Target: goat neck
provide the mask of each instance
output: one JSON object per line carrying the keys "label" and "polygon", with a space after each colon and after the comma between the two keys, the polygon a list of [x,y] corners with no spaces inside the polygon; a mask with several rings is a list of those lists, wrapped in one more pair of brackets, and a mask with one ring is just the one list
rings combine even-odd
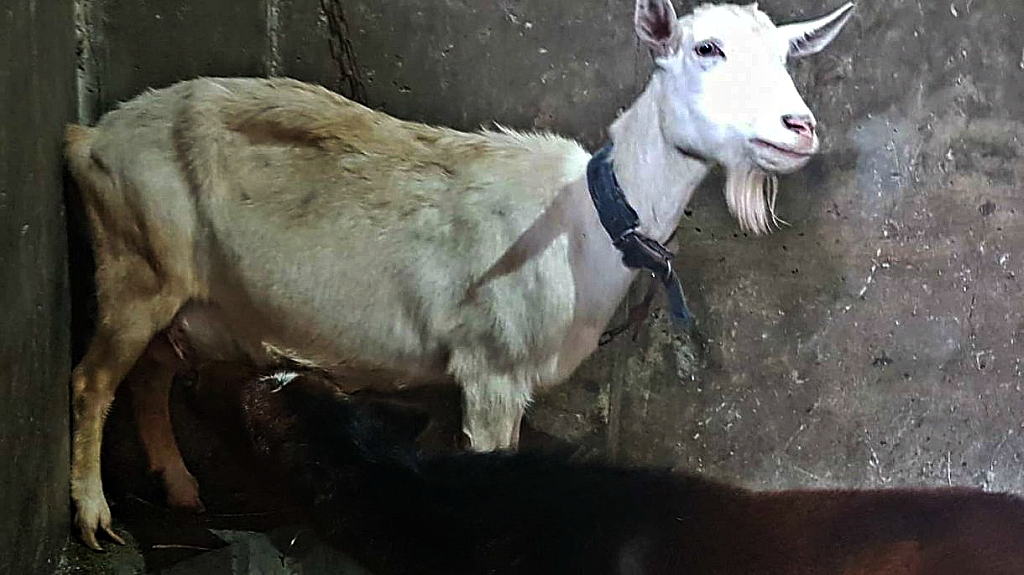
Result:
{"label": "goat neck", "polygon": [[666,140],[662,130],[657,96],[660,90],[660,77],[656,73],[645,91],[611,126],[609,130],[613,144],[612,160],[618,180],[628,200],[640,217],[640,231],[662,243],[666,242],[679,223],[684,209],[694,191],[710,170],[710,163],[683,152]]}

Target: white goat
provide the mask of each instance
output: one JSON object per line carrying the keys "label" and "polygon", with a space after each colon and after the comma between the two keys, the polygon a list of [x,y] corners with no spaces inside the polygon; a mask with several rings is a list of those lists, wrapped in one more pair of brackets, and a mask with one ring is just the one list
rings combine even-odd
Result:
{"label": "white goat", "polygon": [[[520,419],[534,389],[564,381],[590,353],[635,275],[608,237],[588,193],[586,169],[591,156],[575,142],[549,135],[459,132],[395,119],[315,86],[284,79],[196,79],[144,94],[106,115],[95,128],[69,126],[67,157],[86,201],[97,262],[99,325],[87,353],[73,373],[74,442],[71,488],[81,537],[96,550],[98,529],[117,540],[99,476],[102,427],[117,386],[135,364],[148,387],[135,402],[153,427],[141,429],[152,469],[162,474],[172,503],[199,506],[198,490],[177,452],[167,415],[167,393],[172,373],[154,349],[157,335],[174,321],[205,355],[237,344],[253,362],[268,362],[263,345],[323,367],[349,386],[451,382],[462,386],[465,433],[473,450],[515,447]],[[836,36],[851,14],[851,3],[818,20],[776,27],[755,5],[705,5],[678,21],[670,0],[637,0],[635,32],[653,54],[656,68],[644,93],[611,125],[612,163],[622,190],[640,217],[640,232],[662,243],[669,237],[694,189],[716,162],[727,169],[726,200],[744,230],[765,233],[773,221],[774,187],[770,174],[799,170],[818,149],[815,121],[786,71],[786,59],[819,52]]]}

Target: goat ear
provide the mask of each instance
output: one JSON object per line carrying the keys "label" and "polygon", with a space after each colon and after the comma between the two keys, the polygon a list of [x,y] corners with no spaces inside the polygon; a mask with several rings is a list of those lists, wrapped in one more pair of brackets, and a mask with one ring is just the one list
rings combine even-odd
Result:
{"label": "goat ear", "polygon": [[655,58],[662,58],[672,55],[679,47],[679,24],[671,0],[637,0],[634,19],[636,34],[649,48]]}
{"label": "goat ear", "polygon": [[797,58],[814,54],[824,49],[838,34],[852,15],[854,7],[853,2],[848,2],[830,14],[814,20],[784,25],[778,28],[783,38],[788,39],[789,47],[788,55],[792,58]]}

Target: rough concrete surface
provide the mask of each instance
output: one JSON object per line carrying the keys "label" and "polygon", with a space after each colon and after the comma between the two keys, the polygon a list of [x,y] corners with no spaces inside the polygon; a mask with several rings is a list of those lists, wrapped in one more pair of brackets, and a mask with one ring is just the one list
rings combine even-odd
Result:
{"label": "rough concrete surface", "polygon": [[[865,2],[829,52],[795,67],[795,75],[822,127],[824,153],[802,172],[783,179],[779,211],[791,224],[766,238],[745,237],[729,219],[714,178],[699,192],[677,236],[679,265],[707,344],[707,364],[691,366],[687,351],[660,322],[643,334],[639,346],[620,341],[599,352],[569,385],[538,405],[534,419],[554,425],[581,406],[566,396],[592,380],[610,415],[591,429],[605,435],[608,449],[627,462],[668,463],[757,487],[844,485],[953,484],[1024,491],[1024,396],[1021,392],[1022,313],[1020,276],[1024,270],[1021,182],[1024,169],[1024,40],[1018,32],[1024,21],[1024,3],[991,0],[962,3]],[[774,17],[799,16],[801,2],[762,2]]]}
{"label": "rough concrete surface", "polygon": [[640,90],[647,74],[647,56],[636,47],[632,24],[633,2],[553,2],[546,0],[499,1],[495,2],[408,0],[384,3],[368,0],[344,1],[354,51],[366,81],[369,104],[401,117],[472,130],[496,122],[519,128],[549,129],[596,145],[604,136],[605,127]]}
{"label": "rough concrete surface", "polygon": [[54,570],[66,537],[68,514],[68,405],[69,341],[66,249],[60,145],[63,124],[74,116],[74,46],[70,3],[12,0],[0,5],[0,326],[0,497],[0,573],[46,574]]}
{"label": "rough concrete surface", "polygon": [[[600,349],[567,384],[540,397],[528,416],[531,426],[625,463],[670,465],[755,487],[933,485],[957,484],[1024,492],[1024,397],[1021,393],[1023,226],[1024,114],[1024,5],[1018,0],[956,0],[938,3],[873,0],[860,2],[852,21],[826,52],[792,66],[797,83],[817,117],[823,140],[822,154],[801,172],[782,179],[778,211],[789,224],[767,237],[746,237],[727,214],[717,174],[699,190],[673,243],[704,348],[672,331],[662,309],[654,311],[634,342],[626,333]],[[550,129],[579,139],[593,149],[606,137],[606,127],[643,87],[651,64],[632,35],[632,2],[424,0],[276,0],[248,12],[237,2],[188,4],[149,0],[141,5],[95,0],[113,23],[95,32],[99,46],[120,46],[95,52],[102,109],[150,84],[159,85],[198,73],[246,74],[277,70],[339,89],[347,86],[337,58],[328,47],[333,32],[317,4],[343,8],[349,42],[370,104],[400,117],[470,129],[496,121],[516,129]],[[839,4],[768,0],[759,5],[778,21],[817,16]],[[213,458],[199,450],[185,458],[197,469]],[[154,15],[174,15],[177,28],[159,23]],[[216,481],[197,472],[205,494]]]}
{"label": "rough concrete surface", "polygon": [[340,72],[338,66],[331,53],[331,33],[330,24],[322,7],[333,0],[281,0],[279,7],[278,28],[278,41],[282,75],[302,80],[316,82],[351,97],[340,81]]}
{"label": "rough concrete surface", "polygon": [[94,91],[94,107],[87,119],[92,120],[122,101],[129,99],[145,89],[162,87],[179,80],[204,75],[264,75],[268,70],[270,54],[265,3],[240,0],[194,1],[180,0],[78,0],[81,31],[89,37],[88,66],[94,68],[87,82]]}

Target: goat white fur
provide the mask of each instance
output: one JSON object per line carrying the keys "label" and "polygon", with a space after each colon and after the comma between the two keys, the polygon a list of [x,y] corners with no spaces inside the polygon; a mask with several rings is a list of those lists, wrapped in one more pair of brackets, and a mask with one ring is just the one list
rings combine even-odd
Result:
{"label": "goat white fur", "polygon": [[[195,79],[141,95],[106,115],[96,127],[69,126],[67,158],[85,199],[97,262],[98,328],[85,357],[73,373],[74,440],[71,490],[82,540],[98,550],[97,530],[117,540],[100,479],[101,429],[116,388],[134,366],[145,387],[135,405],[155,425],[141,429],[152,468],[164,476],[172,503],[199,506],[197,486],[180,459],[167,418],[167,392],[172,372],[153,350],[157,335],[174,322],[205,356],[239,351],[251,361],[268,363],[267,347],[327,369],[352,386],[448,382],[460,384],[464,399],[464,430],[475,451],[515,447],[521,417],[535,387],[561,383],[589,355],[636,272],[625,267],[599,221],[588,194],[584,168],[591,156],[574,141],[548,135],[502,131],[469,134],[400,120],[366,108],[319,87],[290,79]],[[645,234],[664,243],[675,227],[694,189],[716,161],[727,169],[726,201],[742,227],[759,234],[770,229],[774,192],[765,200],[766,175],[800,169],[819,148],[813,118],[784,67],[787,59],[817,52],[834,38],[851,14],[851,3],[818,20],[777,27],[755,6],[705,5],[679,20],[669,0],[637,0],[635,32],[655,56],[656,69],[644,93],[610,126],[615,170]]]}

